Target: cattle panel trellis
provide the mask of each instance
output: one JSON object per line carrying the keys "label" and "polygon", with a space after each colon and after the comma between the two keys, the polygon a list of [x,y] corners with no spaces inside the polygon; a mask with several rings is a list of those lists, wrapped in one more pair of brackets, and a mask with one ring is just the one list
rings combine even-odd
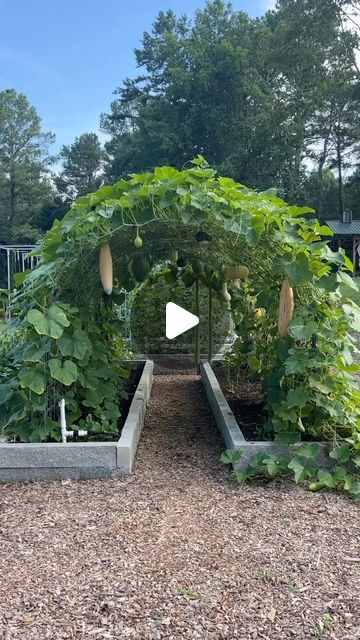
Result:
{"label": "cattle panel trellis", "polygon": [[15,273],[23,273],[36,267],[40,258],[28,255],[35,247],[35,245],[21,244],[23,245],[0,245],[0,251],[6,252],[6,277],[8,296],[8,302],[6,314],[6,318],[9,322],[11,318],[11,294],[13,287],[14,289],[13,277]]}

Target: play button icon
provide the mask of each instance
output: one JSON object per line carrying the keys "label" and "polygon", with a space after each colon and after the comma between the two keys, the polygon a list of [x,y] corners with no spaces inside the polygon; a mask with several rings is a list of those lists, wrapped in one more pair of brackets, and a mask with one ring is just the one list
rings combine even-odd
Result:
{"label": "play button icon", "polygon": [[171,302],[166,304],[166,337],[171,340],[199,324],[199,318],[195,315],[189,312],[183,308]]}

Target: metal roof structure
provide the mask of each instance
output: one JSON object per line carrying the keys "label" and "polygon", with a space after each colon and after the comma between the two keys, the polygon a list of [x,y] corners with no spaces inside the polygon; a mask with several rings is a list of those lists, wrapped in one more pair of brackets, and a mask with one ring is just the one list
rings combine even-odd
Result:
{"label": "metal roof structure", "polygon": [[348,236],[360,236],[360,219],[354,220],[350,223],[344,222],[335,219],[333,220],[325,220],[325,224],[330,227],[334,234],[343,236],[347,235]]}

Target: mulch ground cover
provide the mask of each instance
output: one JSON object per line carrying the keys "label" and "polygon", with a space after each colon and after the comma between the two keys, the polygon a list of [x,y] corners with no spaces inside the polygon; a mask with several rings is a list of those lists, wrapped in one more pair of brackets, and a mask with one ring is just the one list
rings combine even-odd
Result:
{"label": "mulch ground cover", "polygon": [[222,446],[197,376],[189,375],[156,376],[134,475],[123,479],[4,485],[0,487],[0,636],[5,640],[81,639],[194,640],[307,640],[311,639],[360,640],[360,505],[335,492],[310,493],[290,483],[275,482],[237,487],[228,468],[219,462]]}

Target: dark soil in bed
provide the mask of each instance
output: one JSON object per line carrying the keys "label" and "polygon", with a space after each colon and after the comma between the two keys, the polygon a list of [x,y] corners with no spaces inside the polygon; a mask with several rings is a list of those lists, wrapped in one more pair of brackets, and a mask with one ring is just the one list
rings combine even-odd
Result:
{"label": "dark soil in bed", "polygon": [[213,365],[213,369],[226,399],[235,417],[246,440],[253,441],[261,441],[269,439],[264,430],[264,425],[266,421],[267,417],[264,407],[264,402],[260,385],[257,381],[250,381],[243,377],[239,376],[235,379],[228,380],[227,375],[221,363]]}
{"label": "dark soil in bed", "polygon": [[128,415],[130,407],[138,385],[142,375],[145,363],[144,361],[141,361],[132,365],[129,378],[125,387],[125,392],[127,397],[120,399],[119,403],[119,407],[121,414],[118,420],[119,435],[120,434]]}

